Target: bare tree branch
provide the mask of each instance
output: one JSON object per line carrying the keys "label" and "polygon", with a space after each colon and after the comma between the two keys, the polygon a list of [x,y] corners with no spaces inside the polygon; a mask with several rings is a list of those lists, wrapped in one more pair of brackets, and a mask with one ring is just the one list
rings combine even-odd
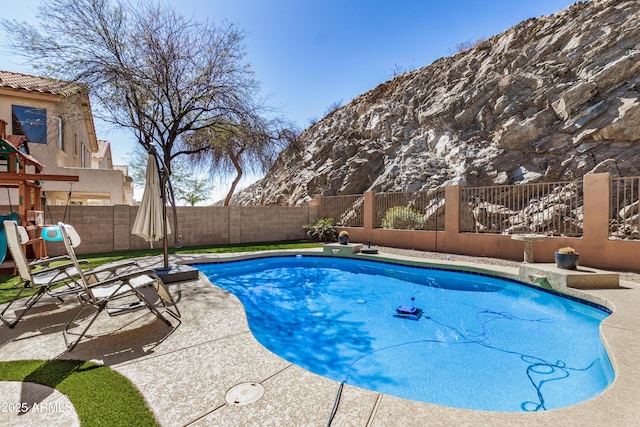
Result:
{"label": "bare tree branch", "polygon": [[37,26],[5,20],[0,21],[14,51],[31,59],[32,63],[52,77],[85,83],[90,89],[100,117],[115,125],[131,129],[142,147],[149,153],[158,147],[168,174],[172,172],[172,163],[180,156],[191,156],[197,165],[208,168],[211,173],[232,174],[241,177],[244,170],[264,171],[273,161],[281,148],[297,138],[297,131],[284,126],[281,120],[264,118],[272,115],[257,98],[258,84],[245,58],[242,33],[229,23],[200,22],[184,18],[172,9],[149,0],[141,0],[134,5],[120,0],[58,0],[43,3],[39,10]]}
{"label": "bare tree branch", "polygon": [[[52,77],[82,82],[89,86],[101,117],[111,123],[132,129],[141,145],[149,152],[153,146],[159,147],[168,170],[171,171],[172,150],[177,139],[183,134],[234,121],[248,114],[252,95],[258,87],[248,64],[244,60],[243,35],[232,24],[215,25],[211,22],[198,22],[186,19],[170,8],[145,0],[134,6],[120,1],[98,0],[59,0],[40,5],[37,26],[3,20],[2,25],[9,30],[12,49],[26,56],[38,67]],[[181,150],[186,155],[190,150]]]}

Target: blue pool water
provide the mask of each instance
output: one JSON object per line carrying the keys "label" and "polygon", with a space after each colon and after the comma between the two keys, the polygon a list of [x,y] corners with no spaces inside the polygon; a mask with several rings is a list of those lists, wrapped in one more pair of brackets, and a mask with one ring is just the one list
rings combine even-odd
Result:
{"label": "blue pool water", "polygon": [[[196,265],[214,284],[235,294],[244,305],[252,333],[264,346],[285,359],[318,374],[352,385],[414,400],[455,407],[508,412],[547,410],[576,404],[600,394],[614,379],[613,369],[599,337],[599,323],[610,314],[606,309],[563,297],[515,282],[487,276],[372,261],[310,256],[261,258],[252,260]],[[393,316],[399,306],[416,306],[424,311],[418,321]]]}

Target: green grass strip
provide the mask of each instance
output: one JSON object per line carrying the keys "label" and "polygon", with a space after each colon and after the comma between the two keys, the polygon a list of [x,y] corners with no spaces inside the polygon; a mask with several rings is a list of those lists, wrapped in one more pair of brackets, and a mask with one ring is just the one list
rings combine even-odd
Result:
{"label": "green grass strip", "polygon": [[56,389],[67,397],[73,404],[82,426],[159,426],[140,393],[127,378],[106,366],[87,361],[75,360],[22,360],[16,361],[0,362],[0,381],[13,381],[30,382],[45,385]]}
{"label": "green grass strip", "polygon": [[[225,245],[216,245],[195,247],[175,248],[169,248],[169,254],[202,254],[225,253],[258,251],[292,249],[316,248],[322,246],[321,244],[295,241],[285,241],[283,242],[274,242],[243,244]],[[106,253],[87,255],[77,255],[81,259],[86,259],[93,268],[108,263],[142,257],[153,256],[157,256],[163,253],[163,249],[150,249],[125,252]],[[14,285],[19,282],[19,278],[4,274],[6,275],[0,275],[0,305],[13,300],[19,291]],[[26,297],[35,293],[25,291],[20,297]],[[55,266],[56,262],[51,264]]]}

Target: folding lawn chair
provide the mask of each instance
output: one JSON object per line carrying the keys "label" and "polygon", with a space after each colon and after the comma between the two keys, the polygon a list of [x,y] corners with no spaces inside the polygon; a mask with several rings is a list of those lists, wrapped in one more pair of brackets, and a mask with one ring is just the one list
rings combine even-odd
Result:
{"label": "folding lawn chair", "polygon": [[[14,327],[27,312],[46,294],[56,297],[62,301],[62,297],[82,292],[83,288],[75,282],[74,278],[77,273],[77,269],[82,264],[89,267],[85,260],[75,265],[65,256],[49,258],[30,263],[20,246],[28,241],[29,237],[25,228],[10,219],[3,222],[6,235],[7,245],[11,253],[21,280],[14,286],[20,290],[12,301],[0,313],[0,320],[10,328]],[[7,311],[20,297],[27,290],[36,290],[34,294],[25,301],[25,309],[15,316],[13,322],[6,317]],[[50,266],[51,262],[63,260],[62,264],[55,266]]]}
{"label": "folding lawn chair", "polygon": [[[71,351],[85,335],[101,312],[105,311],[111,316],[125,313],[139,309],[146,308],[169,326],[172,326],[171,322],[163,315],[156,305],[145,294],[145,290],[155,295],[166,312],[176,319],[180,319],[180,313],[176,304],[171,295],[165,287],[162,281],[152,269],[133,268],[124,273],[103,279],[94,271],[80,269],[73,247],[72,242],[78,239],[77,233],[73,227],[67,224],[58,223],[63,237],[63,241],[69,257],[79,271],[78,282],[84,287],[84,292],[78,296],[82,305],[72,320],[66,324],[63,333],[68,350]],[[97,308],[96,312],[74,341],[69,340],[70,328],[87,305]],[[118,306],[110,304],[126,298],[126,302]]]}

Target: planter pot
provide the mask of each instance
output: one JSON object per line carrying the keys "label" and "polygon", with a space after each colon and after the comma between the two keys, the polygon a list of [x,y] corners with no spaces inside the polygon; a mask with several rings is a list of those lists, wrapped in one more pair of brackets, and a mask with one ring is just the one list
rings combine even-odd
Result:
{"label": "planter pot", "polygon": [[339,244],[346,245],[349,243],[349,236],[339,236],[338,238]]}
{"label": "planter pot", "polygon": [[559,269],[576,270],[579,262],[579,254],[575,253],[571,254],[562,254],[555,252],[555,258],[556,264]]}

